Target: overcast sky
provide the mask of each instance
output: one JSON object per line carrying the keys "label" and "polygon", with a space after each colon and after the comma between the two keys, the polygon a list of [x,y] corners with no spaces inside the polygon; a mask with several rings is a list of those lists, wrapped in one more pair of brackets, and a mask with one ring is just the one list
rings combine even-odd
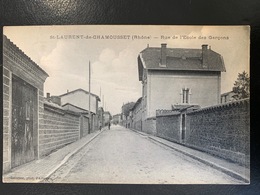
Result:
{"label": "overcast sky", "polygon": [[[92,68],[91,92],[99,96],[103,101],[103,95],[105,101],[100,103],[100,105],[105,105],[106,110],[110,111],[113,115],[121,112],[121,107],[123,103],[135,101],[141,96],[141,84],[138,80],[137,57],[140,51],[146,48],[148,43],[150,47],[160,47],[161,43],[167,43],[167,47],[172,48],[201,48],[201,44],[208,44],[215,51],[222,55],[226,66],[226,72],[222,74],[222,82],[221,92],[223,93],[231,90],[238,74],[244,70],[249,73],[249,29],[246,27],[229,26],[223,27],[179,26],[95,26],[33,26],[11,27],[4,27],[4,34],[27,55],[49,74],[44,87],[45,95],[48,91],[53,95],[58,95],[80,88],[88,90],[88,65],[90,60]],[[125,35],[131,39],[117,39],[93,39],[94,35]],[[72,38],[66,39],[64,35],[83,35],[84,39],[76,39]],[[138,39],[132,40],[132,35],[136,35],[149,37],[151,39]],[[194,36],[197,39],[180,39],[181,35]],[[210,39],[210,36],[215,37],[228,37],[228,39]],[[168,36],[172,39],[162,39],[162,36]],[[199,36],[205,36],[207,39],[198,39]],[[92,36],[92,39],[86,38],[86,36]],[[175,34],[177,39],[172,38]]]}

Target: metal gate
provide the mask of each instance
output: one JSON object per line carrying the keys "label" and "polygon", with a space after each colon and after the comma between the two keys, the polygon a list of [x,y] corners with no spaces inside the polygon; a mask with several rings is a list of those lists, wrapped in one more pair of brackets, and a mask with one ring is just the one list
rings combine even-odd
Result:
{"label": "metal gate", "polygon": [[11,164],[12,168],[33,160],[34,160],[37,153],[37,96],[37,92],[35,88],[17,77],[13,76],[12,83],[12,126],[11,149]]}

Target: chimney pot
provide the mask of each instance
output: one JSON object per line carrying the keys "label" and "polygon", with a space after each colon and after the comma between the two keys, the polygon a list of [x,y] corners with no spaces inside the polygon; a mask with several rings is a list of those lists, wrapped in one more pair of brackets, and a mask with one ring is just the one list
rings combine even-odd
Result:
{"label": "chimney pot", "polygon": [[203,68],[207,68],[207,55],[208,51],[207,53],[208,47],[208,45],[207,44],[203,44],[202,47],[202,66]]}
{"label": "chimney pot", "polygon": [[46,94],[47,98],[50,98],[50,93],[48,93]]}
{"label": "chimney pot", "polygon": [[208,49],[208,45],[207,44],[203,44],[202,47],[202,49]]}
{"label": "chimney pot", "polygon": [[166,50],[167,44],[166,43],[162,43],[161,46],[161,62],[160,66],[162,67],[166,67]]}

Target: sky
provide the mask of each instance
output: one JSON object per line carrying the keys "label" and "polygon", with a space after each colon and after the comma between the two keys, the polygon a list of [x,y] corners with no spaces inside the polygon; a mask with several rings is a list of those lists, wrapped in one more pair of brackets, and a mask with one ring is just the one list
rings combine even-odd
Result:
{"label": "sky", "polygon": [[[10,26],[4,27],[4,34],[28,56],[45,71],[49,74],[44,85],[44,89],[45,95],[48,91],[51,95],[60,95],[79,88],[89,90],[89,62],[91,65],[91,92],[99,96],[101,100],[99,106],[104,106],[105,110],[110,111],[113,115],[121,112],[121,107],[123,103],[132,102],[136,102],[141,95],[141,83],[138,79],[138,73],[137,58],[139,53],[149,45],[149,47],[160,47],[162,43],[167,43],[167,48],[195,48],[200,49],[202,44],[208,44],[212,50],[222,55],[225,63],[226,71],[222,73],[221,84],[221,93],[231,91],[234,83],[239,73],[245,71],[249,73],[249,52],[250,42],[249,38],[250,32],[249,27],[245,26],[167,26],[131,25],[126,26],[122,25],[72,25],[68,26]],[[102,35],[110,37],[102,39]]]}

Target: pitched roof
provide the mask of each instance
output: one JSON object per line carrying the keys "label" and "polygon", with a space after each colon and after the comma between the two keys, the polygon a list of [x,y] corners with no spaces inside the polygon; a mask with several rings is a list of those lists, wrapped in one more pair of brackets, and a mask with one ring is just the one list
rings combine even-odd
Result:
{"label": "pitched roof", "polygon": [[142,97],[140,97],[136,102],[132,108],[129,110],[132,110],[133,111],[141,102],[142,101]]}
{"label": "pitched roof", "polygon": [[[58,96],[61,97],[62,97],[67,95],[73,93],[80,91],[85,92],[83,93],[89,94],[89,92],[80,88],[75,90],[74,90]],[[96,95],[92,93],[90,93],[91,95],[96,97],[99,102],[100,100],[99,96]]]}
{"label": "pitched roof", "polygon": [[221,55],[209,49],[206,50],[206,55],[204,55],[204,59],[206,63],[206,67],[203,67],[202,60],[202,49],[193,49],[171,48],[166,48],[166,67],[162,67],[159,65],[161,61],[161,48],[155,47],[148,47],[142,51],[139,55],[138,59],[143,65],[146,69],[167,70],[178,70],[201,71],[225,71],[225,66]]}
{"label": "pitched roof", "polygon": [[3,53],[5,53],[7,49],[8,50],[12,51],[17,54],[15,55],[20,55],[21,57],[22,62],[24,60],[26,64],[30,64],[42,73],[45,77],[49,77],[49,75],[38,65],[28,56],[15,44],[5,35],[3,35],[3,44],[4,48],[3,49]]}

